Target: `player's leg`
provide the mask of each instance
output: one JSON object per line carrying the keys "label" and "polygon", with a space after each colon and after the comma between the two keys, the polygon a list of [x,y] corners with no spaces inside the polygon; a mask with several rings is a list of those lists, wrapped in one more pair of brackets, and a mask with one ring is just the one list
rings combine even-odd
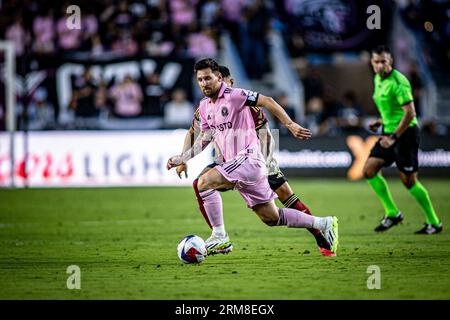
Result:
{"label": "player's leg", "polygon": [[[287,180],[281,170],[278,167],[275,173],[268,176],[268,180],[270,187],[277,195],[279,200],[282,202],[285,207],[293,208],[311,215],[310,209],[302,202],[300,200],[293,191],[290,186]],[[307,229],[314,235],[319,231],[312,229]]]}
{"label": "player's leg", "polygon": [[212,168],[212,169],[208,171],[199,178],[198,184],[198,188],[199,192],[203,192],[208,190],[211,189],[217,190],[218,189],[231,189],[234,187],[235,183],[229,181],[222,175],[223,174],[216,169],[218,168]]}
{"label": "player's leg", "polygon": [[[391,195],[387,182],[380,173],[381,168],[388,165],[393,162],[392,156],[388,150],[383,148],[378,143],[372,150],[371,155],[367,160],[364,166],[363,171],[364,176],[369,184],[372,188],[385,209],[385,216],[381,221],[380,225],[375,228],[376,232],[385,231],[403,220],[403,214],[398,209]],[[377,156],[371,156],[375,154]]]}
{"label": "player's leg", "polygon": [[432,234],[442,232],[442,225],[435,212],[427,190],[418,180],[418,170],[419,166],[418,159],[418,152],[420,140],[419,128],[415,126],[407,129],[398,140],[396,151],[396,165],[400,172],[400,178],[402,182],[421,207],[422,208],[426,218],[426,222],[424,227],[415,233],[424,234]]}
{"label": "player's leg", "polygon": [[402,182],[409,192],[415,199],[421,207],[424,213],[426,218],[426,222],[424,227],[420,230],[415,233],[419,234],[433,234],[438,233],[442,231],[442,224],[437,216],[427,190],[420,182],[417,178],[417,172],[407,174],[403,172],[400,172],[400,177]]}
{"label": "player's leg", "polygon": [[[278,197],[278,198],[283,205],[288,208],[292,208],[306,213],[306,214],[310,215],[312,214],[310,210],[298,197],[293,191],[290,186],[286,180],[278,189],[274,190]],[[314,235],[320,232],[319,230],[311,229],[307,229]]]}
{"label": "player's leg", "polygon": [[[208,210],[211,206],[209,205],[213,199],[217,199],[217,194],[213,197],[209,197],[207,201],[203,200],[198,189],[198,181],[199,177],[206,173],[217,165],[216,163],[212,163],[204,168],[197,178],[193,182],[193,187],[198,204],[200,211],[209,227],[215,232],[226,234],[224,225],[223,220],[223,212],[222,205],[218,206],[213,206],[216,210]],[[215,192],[221,192],[228,191],[227,189],[220,189]],[[204,192],[207,193],[208,190]]]}
{"label": "player's leg", "polygon": [[289,208],[277,208],[273,200],[266,203],[257,204],[252,207],[252,209],[264,223],[270,226],[287,226],[293,228],[309,228],[318,229],[330,243],[332,253],[336,253],[338,242],[338,226],[336,217],[318,217],[310,215],[298,210]]}
{"label": "player's leg", "polygon": [[[303,212],[307,214],[312,215],[310,210],[298,197],[293,191],[290,186],[288,181],[284,177],[284,176],[280,170],[280,175],[269,176],[269,181],[270,187],[274,190],[278,197],[285,207],[295,209]],[[334,256],[335,254],[330,250],[331,246],[322,234],[319,229],[306,228],[315,238],[317,244],[323,256]],[[279,181],[281,176],[283,177],[283,181]]]}
{"label": "player's leg", "polygon": [[224,223],[222,201],[220,194],[213,186],[218,186],[219,190],[221,185],[228,188],[233,186],[229,183],[214,168],[213,170],[214,165],[211,165],[204,169],[198,178],[194,181],[193,186],[201,212],[212,229],[212,235],[205,241],[208,249],[208,254],[227,253],[231,252],[233,247],[226,232]]}
{"label": "player's leg", "polygon": [[210,164],[202,170],[202,171],[199,175],[193,182],[193,187],[198,204],[200,211],[206,222],[211,229],[213,229],[213,225],[212,220],[217,226],[217,220],[220,220],[220,218],[216,218],[216,215],[221,216],[223,217],[223,213],[222,206],[220,206],[220,210],[217,211],[217,213],[212,213],[207,211],[206,207],[210,207],[209,206],[208,204],[205,208],[205,201],[202,198],[198,190],[198,181],[199,177],[211,169],[214,165],[215,164]]}
{"label": "player's leg", "polygon": [[[285,207],[298,210],[310,215],[312,214],[310,210],[298,197],[293,191],[283,173],[279,168],[278,161],[273,157],[274,149],[276,144],[274,138],[269,129],[266,123],[258,132],[259,137],[261,144],[261,150],[265,157],[268,174],[268,181],[271,189],[277,194],[278,198],[283,204]],[[320,230],[308,228],[308,231],[313,234],[319,247],[323,255],[333,255],[329,250],[329,244],[320,232]],[[322,251],[323,247],[324,251]]]}
{"label": "player's leg", "polygon": [[398,213],[398,209],[393,199],[388,186],[387,182],[384,178],[380,173],[381,168],[384,166],[385,161],[382,159],[373,157],[369,157],[364,166],[363,172],[364,176],[373,189],[383,205],[387,217],[395,217]]}
{"label": "player's leg", "polygon": [[[297,210],[288,208],[280,209],[282,221],[278,224],[280,218],[278,210],[273,201],[277,196],[269,185],[266,173],[266,164],[262,155],[258,150],[247,149],[247,153],[238,155],[233,161],[219,166],[208,172],[205,176],[216,170],[220,173],[223,180],[217,179],[216,183],[210,185],[217,188],[234,186],[239,192],[246,202],[248,207],[255,211],[260,218],[268,225],[282,225],[313,228],[313,224],[318,224],[321,220],[324,224],[325,220],[316,218]],[[337,219],[330,217],[326,234],[333,246],[334,252],[337,247]]]}

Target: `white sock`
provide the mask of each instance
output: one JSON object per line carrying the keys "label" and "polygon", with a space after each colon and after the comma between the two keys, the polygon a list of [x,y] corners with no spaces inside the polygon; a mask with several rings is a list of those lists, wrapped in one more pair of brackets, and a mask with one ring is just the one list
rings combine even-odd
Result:
{"label": "white sock", "polygon": [[314,229],[317,229],[323,231],[326,229],[327,225],[327,217],[314,217],[313,226]]}
{"label": "white sock", "polygon": [[225,237],[226,235],[226,233],[224,225],[219,225],[221,226],[213,226],[213,229],[212,234],[220,237]]}

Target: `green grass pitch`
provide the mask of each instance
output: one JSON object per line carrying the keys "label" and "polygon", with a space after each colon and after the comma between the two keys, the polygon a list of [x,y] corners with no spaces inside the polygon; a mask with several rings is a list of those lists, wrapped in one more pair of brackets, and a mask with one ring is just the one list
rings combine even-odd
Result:
{"label": "green grass pitch", "polygon": [[[422,179],[423,184],[428,188],[436,209],[444,224],[444,232],[435,236],[414,235],[413,232],[421,227],[424,219],[419,207],[397,179],[388,179],[394,198],[406,217],[404,223],[383,234],[376,234],[372,231],[383,215],[381,205],[365,181],[349,182],[342,180],[291,180],[292,187],[317,216],[334,214],[339,217],[340,245],[337,258],[321,257],[312,237],[306,230],[281,227],[266,227],[246,206],[239,194],[235,190],[223,194],[226,227],[235,248],[231,254],[209,257],[200,265],[185,265],[177,259],[176,248],[179,240],[189,234],[196,234],[206,239],[210,232],[197,208],[193,190],[189,188],[48,189],[0,190],[0,299],[450,299],[450,210],[449,193],[450,179]],[[65,272],[69,265],[79,265],[81,272],[81,290],[68,290],[66,284],[69,275]],[[368,290],[367,285],[367,267],[375,264],[381,269],[381,289]]]}

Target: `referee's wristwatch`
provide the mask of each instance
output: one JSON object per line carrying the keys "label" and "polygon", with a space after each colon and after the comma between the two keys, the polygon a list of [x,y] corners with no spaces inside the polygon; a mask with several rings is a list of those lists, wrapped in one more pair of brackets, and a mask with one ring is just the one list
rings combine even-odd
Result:
{"label": "referee's wristwatch", "polygon": [[399,137],[394,133],[390,135],[390,138],[394,140],[394,141],[398,141]]}

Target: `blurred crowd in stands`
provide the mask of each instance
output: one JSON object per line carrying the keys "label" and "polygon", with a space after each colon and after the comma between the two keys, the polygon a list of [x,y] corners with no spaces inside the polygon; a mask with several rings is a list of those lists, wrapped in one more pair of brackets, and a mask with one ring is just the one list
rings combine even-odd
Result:
{"label": "blurred crowd in stands", "polygon": [[151,73],[144,83],[140,83],[133,79],[131,75],[127,75],[122,79],[108,89],[104,83],[99,83],[92,75],[90,69],[87,69],[83,75],[75,80],[75,87],[70,104],[71,109],[73,109],[76,117],[87,118],[100,118],[107,119],[112,117],[122,119],[129,119],[144,116],[164,116],[164,127],[171,128],[185,127],[190,125],[193,117],[194,107],[192,103],[188,100],[185,90],[181,88],[177,88],[170,94],[160,85],[158,73]]}
{"label": "blurred crowd in stands", "polygon": [[427,56],[427,63],[434,69],[440,69],[450,73],[450,1],[446,0],[431,0],[427,1],[413,0],[398,0],[400,14],[408,27],[412,29],[415,33],[419,35],[421,41],[425,43],[425,47]]}
{"label": "blurred crowd in stands", "polygon": [[[86,0],[55,3],[32,0],[13,0],[2,3],[0,25],[4,38],[15,42],[17,56],[23,56],[27,52],[34,55],[57,55],[81,52],[89,53],[91,57],[120,56],[134,56],[141,53],[157,56],[191,57],[195,59],[206,56],[216,57],[220,48],[220,34],[225,30],[229,30],[241,50],[244,61],[251,65],[264,65],[266,40],[264,36],[268,33],[271,16],[270,7],[273,1],[251,0],[151,0],[144,1],[132,0]],[[71,13],[67,13],[67,8],[75,4],[81,8],[81,29],[68,29],[66,22]],[[252,76],[260,75],[260,68],[248,69]]]}
{"label": "blurred crowd in stands", "polygon": [[[1,3],[0,20],[1,38],[14,41],[19,69],[23,60],[28,61],[36,56],[54,57],[58,56],[81,57],[88,59],[101,59],[143,56],[199,59],[203,57],[218,57],[221,50],[220,38],[224,31],[229,32],[238,50],[250,79],[260,79],[269,69],[267,36],[272,28],[279,28],[289,32],[286,16],[299,0],[272,1],[250,0],[86,0],[55,3],[33,0],[10,0]],[[161,127],[169,128],[189,126],[196,103],[183,88],[176,87],[170,90],[161,85],[159,73],[151,73],[144,79],[136,79],[130,74],[110,84],[94,77],[89,67],[83,75],[73,79],[73,93],[70,100],[69,107],[77,118],[118,119],[154,116],[164,118]],[[352,89],[340,96],[336,95],[332,86],[324,82],[314,68],[309,68],[307,74],[302,79],[305,89],[305,121],[315,134],[336,134],[363,131],[365,112],[357,93]],[[449,1],[430,1],[398,0],[398,5],[405,20],[409,26],[435,45],[430,47],[430,51],[442,45],[447,49],[441,59],[450,65],[450,14]],[[58,107],[50,102],[55,94],[48,86],[40,86],[30,94],[27,104],[28,129],[57,129]],[[293,31],[288,44],[293,60],[293,65],[302,64],[307,50],[301,34]],[[81,8],[81,29],[68,30],[66,8],[74,4]],[[432,27],[438,32],[429,33],[424,25],[428,11],[437,7],[440,16]],[[422,83],[417,68],[412,67],[409,76],[419,100]],[[295,112],[288,105],[285,94],[280,93],[277,98],[295,118]],[[1,101],[0,112],[0,130],[4,129],[5,107]],[[19,115],[23,110],[23,105],[19,101],[17,109]],[[0,90],[5,91],[2,83]]]}
{"label": "blurred crowd in stands", "polygon": [[[266,41],[265,36],[269,26],[270,16],[268,9],[262,0],[149,0],[145,1],[129,0],[86,0],[55,3],[32,0],[14,0],[1,3],[0,28],[2,37],[14,43],[19,69],[35,57],[66,57],[92,59],[132,58],[142,56],[198,59],[202,57],[216,58],[220,49],[220,36],[223,30],[228,30],[239,48],[244,62],[251,77],[260,77],[263,72],[261,66],[266,66]],[[74,92],[70,105],[77,117],[105,117],[128,118],[151,115],[167,117],[166,124],[187,123],[187,106],[197,101],[187,101],[182,88],[174,88],[170,92],[159,83],[159,73],[149,75],[144,81],[127,77],[118,83],[106,84],[95,78],[88,69],[84,75],[74,80]],[[49,88],[42,85],[31,93],[27,104],[30,129],[50,128],[58,116],[58,107],[51,104]],[[81,29],[68,29],[67,20],[74,12],[66,12],[70,5],[78,5],[81,10]],[[17,110],[20,115],[24,104],[19,100]],[[2,102],[0,117],[4,118],[4,106]],[[175,114],[182,119],[174,120]],[[180,108],[176,113],[174,108]]]}
{"label": "blurred crowd in stands", "polygon": [[[168,55],[187,56],[196,58],[200,55],[216,56],[218,49],[218,36],[219,28],[215,21],[218,8],[217,1],[181,0],[118,1],[108,0],[104,1],[96,0],[70,1],[55,3],[31,0],[5,1],[2,8],[2,27],[5,31],[4,37],[13,41],[17,47],[16,52],[19,57],[27,51],[35,55],[58,55],[76,52],[88,52],[92,57],[105,56],[133,56],[139,53],[148,53],[152,55]],[[68,29],[66,22],[71,13],[66,13],[67,7],[77,4],[81,10],[81,29]]]}

